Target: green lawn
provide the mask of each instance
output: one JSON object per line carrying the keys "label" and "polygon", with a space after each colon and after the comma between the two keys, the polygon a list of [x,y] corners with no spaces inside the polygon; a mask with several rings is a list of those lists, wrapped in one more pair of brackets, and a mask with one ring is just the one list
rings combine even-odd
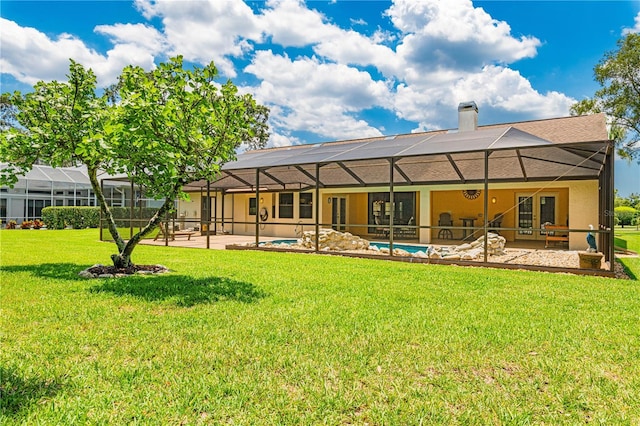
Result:
{"label": "green lawn", "polygon": [[[616,247],[620,247],[632,251],[636,253],[640,253],[640,231],[634,229],[627,228],[625,229],[616,228],[615,233],[615,243]],[[640,279],[640,258],[638,257],[631,258],[627,257],[621,257],[620,261],[624,266],[628,274],[635,279]]]}
{"label": "green lawn", "polygon": [[[241,424],[245,425],[322,424],[575,424],[584,423],[639,424],[640,418],[640,289],[638,281],[482,268],[413,264],[306,254],[204,250],[140,246],[133,255],[137,263],[163,263],[173,271],[164,276],[98,280],[80,279],[76,273],[94,263],[108,261],[113,244],[97,242],[97,230],[63,231],[0,231],[1,269],[0,424]],[[638,244],[638,235],[630,235],[629,245]]]}

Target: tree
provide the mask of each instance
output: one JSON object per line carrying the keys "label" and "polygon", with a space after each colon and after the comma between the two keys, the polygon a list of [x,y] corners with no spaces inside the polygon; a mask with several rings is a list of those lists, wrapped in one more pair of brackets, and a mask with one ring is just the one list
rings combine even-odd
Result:
{"label": "tree", "polygon": [[16,107],[11,102],[11,94],[2,94],[0,97],[0,130],[7,129],[16,125],[16,121],[15,117],[17,113]]}
{"label": "tree", "polygon": [[616,220],[623,228],[625,224],[626,225],[630,225],[634,224],[634,221],[638,213],[634,208],[627,206],[621,206],[614,209]]}
{"label": "tree", "polygon": [[618,50],[606,53],[594,69],[595,80],[601,85],[601,89],[596,91],[593,98],[582,100],[571,107],[572,114],[579,114],[604,112],[611,121],[611,138],[616,141],[619,155],[630,160],[636,158],[640,161],[640,156],[638,148],[640,143],[640,34],[631,33],[618,41]]}
{"label": "tree", "polygon": [[[10,101],[18,111],[16,118],[20,126],[3,130],[0,139],[0,159],[10,165],[0,173],[0,183],[12,185],[40,159],[46,159],[51,166],[86,164],[90,181],[119,253],[111,255],[114,266],[121,268],[133,266],[131,255],[137,244],[158,225],[166,213],[172,210],[175,199],[184,195],[182,188],[185,184],[202,179],[214,180],[224,163],[235,158],[236,149],[245,144],[252,148],[263,147],[268,137],[268,109],[256,103],[250,95],[241,95],[230,80],[222,86],[213,82],[218,73],[213,63],[202,68],[184,69],[182,57],[175,57],[148,73],[138,67],[128,66],[122,72],[118,86],[118,103],[109,102],[115,98],[110,90],[102,96],[96,96],[96,81],[94,73],[71,60],[68,82],[38,82],[33,92],[23,95],[17,92],[10,96]],[[144,186],[147,195],[165,201],[145,226],[125,243],[120,235],[97,178],[99,170],[114,174],[123,173],[138,184]]]}

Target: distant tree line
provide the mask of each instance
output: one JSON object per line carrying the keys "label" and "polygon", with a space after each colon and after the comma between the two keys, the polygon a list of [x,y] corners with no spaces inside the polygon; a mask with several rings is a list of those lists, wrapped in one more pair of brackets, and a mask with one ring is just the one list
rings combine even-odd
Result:
{"label": "distant tree line", "polygon": [[614,205],[615,221],[616,225],[619,225],[623,227],[626,225],[640,225],[640,194],[632,193],[627,197],[622,197],[618,195],[618,191],[616,189],[615,194]]}

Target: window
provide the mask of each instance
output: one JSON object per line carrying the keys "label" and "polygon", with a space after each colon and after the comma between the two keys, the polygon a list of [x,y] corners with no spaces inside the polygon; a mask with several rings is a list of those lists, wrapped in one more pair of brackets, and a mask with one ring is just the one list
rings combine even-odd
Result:
{"label": "window", "polygon": [[299,212],[299,218],[313,218],[313,193],[300,193]]}
{"label": "window", "polygon": [[0,218],[5,224],[7,221],[7,199],[0,199]]}
{"label": "window", "polygon": [[25,220],[41,219],[41,213],[43,208],[51,205],[51,200],[24,200],[28,202],[27,203],[27,214]]}
{"label": "window", "polygon": [[[376,192],[368,194],[368,215],[370,224],[389,225],[391,209],[390,196],[389,192]],[[413,216],[414,220],[416,216],[416,192],[394,192],[394,225],[406,225]],[[369,233],[377,232],[375,227],[369,227]]]}
{"label": "window", "polygon": [[255,216],[257,213],[257,205],[256,198],[254,197],[250,198],[249,199],[249,210],[248,214],[252,216]]}
{"label": "window", "polygon": [[279,196],[279,218],[293,218],[293,193],[280,193]]}

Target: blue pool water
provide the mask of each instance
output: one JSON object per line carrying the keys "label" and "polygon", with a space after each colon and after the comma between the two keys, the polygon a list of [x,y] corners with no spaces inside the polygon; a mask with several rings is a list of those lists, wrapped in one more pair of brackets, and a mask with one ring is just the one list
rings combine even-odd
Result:
{"label": "blue pool water", "polygon": [[[401,249],[413,254],[421,251],[426,253],[428,247],[424,246],[405,244],[400,244],[394,243],[393,245],[394,249]],[[372,242],[370,246],[375,246],[379,248],[379,249],[384,248],[389,248],[389,243]]]}
{"label": "blue pool water", "polygon": [[274,244],[293,244],[297,243],[297,240],[295,239],[280,239],[276,240],[261,242],[260,245],[264,245],[263,244],[268,242]]}
{"label": "blue pool water", "polygon": [[[413,254],[419,252],[419,251],[426,252],[428,247],[426,246],[415,245],[405,244],[398,244],[394,243],[394,249],[401,249]],[[295,239],[281,239],[277,240],[269,241],[274,244],[294,244],[298,241]],[[385,248],[389,249],[389,244],[380,242],[371,242],[370,246],[375,246],[380,249]]]}

